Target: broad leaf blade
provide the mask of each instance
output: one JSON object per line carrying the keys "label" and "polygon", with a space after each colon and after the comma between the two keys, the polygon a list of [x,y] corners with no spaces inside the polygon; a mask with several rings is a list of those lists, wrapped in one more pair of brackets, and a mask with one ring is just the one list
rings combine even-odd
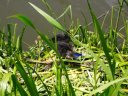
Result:
{"label": "broad leaf blade", "polygon": [[57,28],[65,32],[66,32],[65,28],[58,22],[52,17],[39,8],[33,4],[29,2],[30,5],[39,13],[52,25]]}
{"label": "broad leaf blade", "polygon": [[92,96],[92,95],[102,91],[109,87],[110,86],[114,84],[122,81],[126,79],[127,78],[120,78],[122,79],[117,79],[106,84],[105,84],[102,86],[98,88],[91,92],[90,93],[88,96]]}

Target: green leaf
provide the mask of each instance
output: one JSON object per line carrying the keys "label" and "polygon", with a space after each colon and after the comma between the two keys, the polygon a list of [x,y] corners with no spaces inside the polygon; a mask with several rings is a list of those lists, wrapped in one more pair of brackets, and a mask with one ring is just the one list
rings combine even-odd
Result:
{"label": "green leaf", "polygon": [[114,84],[122,81],[128,78],[120,78],[122,79],[117,79],[108,83],[103,85],[104,86],[101,86],[98,88],[90,92],[91,93],[87,96],[91,96],[99,92],[101,92],[110,86]]}
{"label": "green leaf", "polygon": [[[28,96],[28,95],[22,87],[20,83],[18,81],[15,75],[12,75],[13,84],[14,86],[14,90],[16,90],[15,86],[17,86],[18,89],[21,95],[22,96]],[[16,91],[15,94],[16,96]]]}
{"label": "green leaf", "polygon": [[22,53],[22,40],[24,32],[25,32],[26,26],[22,29],[22,31],[19,37],[17,38],[16,47],[19,51],[20,52]]}
{"label": "green leaf", "polygon": [[29,2],[30,5],[39,13],[52,25],[57,28],[65,32],[66,32],[66,29],[58,22],[52,17],[39,8],[33,4]]}
{"label": "green leaf", "polygon": [[25,71],[25,70],[22,65],[20,61],[19,62],[19,58],[17,58],[17,60],[16,65],[17,69],[21,75],[24,80],[29,92],[31,96],[39,96],[38,92],[37,91],[36,86],[29,76],[27,74]]}
{"label": "green leaf", "polygon": [[27,67],[31,69],[31,71],[32,69],[34,73],[35,71],[35,73],[40,81],[41,81],[48,94],[48,96],[51,96],[51,94],[45,83],[43,81],[37,72],[31,67],[30,66],[28,63]]}
{"label": "green leaf", "polygon": [[7,24],[8,32],[8,54],[11,55],[12,53],[12,32],[11,28],[12,28],[11,24]]}
{"label": "green leaf", "polygon": [[57,20],[64,16],[69,10],[71,16],[70,17],[72,21],[72,16],[71,5],[69,5],[65,10],[57,19]]}
{"label": "green leaf", "polygon": [[89,7],[90,13],[92,17],[94,25],[95,27],[96,25],[97,30],[100,40],[101,44],[103,48],[103,50],[107,59],[107,60],[109,64],[109,69],[110,67],[112,77],[114,78],[114,71],[115,73],[114,69],[115,71],[114,62],[112,65],[111,61],[111,57],[109,53],[109,49],[108,48],[104,37],[104,33],[100,26],[99,22],[98,21],[91,8],[89,1],[87,0],[88,5]]}
{"label": "green leaf", "polygon": [[9,18],[16,18],[23,22],[25,24],[33,28],[34,29],[36,29],[32,22],[30,21],[32,20],[28,20],[30,19],[22,15],[18,14],[17,15],[9,16]]}

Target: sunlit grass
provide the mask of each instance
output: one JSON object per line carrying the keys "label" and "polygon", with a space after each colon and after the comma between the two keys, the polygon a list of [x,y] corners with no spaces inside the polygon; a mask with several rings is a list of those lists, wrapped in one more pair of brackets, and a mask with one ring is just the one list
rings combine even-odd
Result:
{"label": "sunlit grass", "polygon": [[[22,15],[14,15],[9,17],[9,19],[17,19],[21,21],[25,26],[22,28],[21,33],[17,38],[16,35],[16,29],[18,25],[14,24],[9,24],[4,28],[0,30],[0,96],[10,95],[13,96],[25,96],[29,95],[34,96],[93,96],[91,95],[98,96],[126,96],[128,93],[127,79],[128,79],[127,71],[128,69],[127,64],[128,66],[128,49],[128,22],[127,18],[123,18],[124,23],[124,27],[126,36],[118,31],[121,29],[118,27],[120,18],[122,11],[122,7],[123,3],[127,3],[125,0],[121,1],[117,20],[115,28],[113,25],[114,12],[112,7],[111,14],[110,21],[111,23],[107,31],[103,29],[104,24],[106,20],[107,12],[104,18],[102,24],[99,23],[98,19],[95,15],[88,0],[87,0],[94,27],[94,32],[90,31],[87,24],[83,25],[79,24],[75,26],[73,23],[71,6],[69,5],[61,15],[56,19],[55,19],[44,11],[35,5],[29,2],[30,6],[36,11],[52,25],[56,30],[60,30],[66,33],[70,36],[72,41],[74,44],[74,50],[79,53],[84,54],[79,58],[74,60],[72,59],[66,59],[61,57],[57,49],[55,44],[53,43],[49,37],[42,33],[40,29],[38,29],[34,23],[27,17]],[[27,51],[22,50],[22,41],[23,35],[26,30],[26,27],[30,27],[39,35],[35,43],[35,46],[31,46],[31,48]],[[70,13],[71,24],[68,30],[61,24],[57,20],[67,14],[68,10]],[[51,8],[45,0],[42,0],[43,2],[49,9],[50,14],[52,15],[53,13]],[[118,43],[120,43],[123,42],[121,46],[118,46]],[[117,42],[120,37],[122,41]],[[86,16],[82,17],[86,19]]]}

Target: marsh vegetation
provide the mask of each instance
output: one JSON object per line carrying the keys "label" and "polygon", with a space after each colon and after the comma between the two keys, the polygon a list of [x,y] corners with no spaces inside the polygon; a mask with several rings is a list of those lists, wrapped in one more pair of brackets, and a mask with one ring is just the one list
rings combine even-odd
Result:
{"label": "marsh vegetation", "polygon": [[[18,25],[14,23],[15,24],[8,24],[3,28],[0,29],[0,96],[46,96],[128,96],[128,68],[128,19],[122,11],[123,6],[125,5],[128,7],[128,0],[118,0],[119,2],[118,13],[115,25],[113,20],[115,18],[114,11],[114,6],[103,16],[103,21],[99,23],[98,19],[95,15],[88,0],[87,1],[88,5],[91,16],[92,17],[93,31],[89,31],[89,23],[85,21],[87,19],[85,15],[83,15],[85,25],[78,24],[80,23],[75,24],[72,18],[72,9],[70,5],[66,8],[62,14],[55,19],[55,17],[49,15],[44,11],[35,5],[29,2],[29,5],[51,24],[54,28],[53,32],[55,37],[53,43],[53,40],[47,36],[39,29],[36,26],[29,18],[23,15],[14,15],[9,17],[8,19],[17,19],[23,23],[24,25],[19,36],[16,36],[16,30]],[[70,37],[72,43],[71,47],[73,47],[70,51],[76,52],[82,54],[76,58],[70,57],[72,58],[64,58],[67,56],[61,54],[61,52],[57,50],[61,44],[59,46],[56,35],[59,33],[57,32],[62,32]],[[24,33],[27,27],[31,28],[38,34],[38,38],[35,40],[35,44],[28,49],[30,50],[24,51],[22,47]],[[68,15],[71,21],[71,25],[67,28],[58,22],[59,18],[65,17],[63,16]],[[109,19],[111,23],[105,31],[103,28],[107,17],[109,13],[111,15]],[[51,9],[50,5],[44,0],[42,0],[44,5],[49,9],[49,12],[54,13]],[[123,21],[123,27],[119,27],[120,20]],[[70,44],[68,48],[70,49]]]}

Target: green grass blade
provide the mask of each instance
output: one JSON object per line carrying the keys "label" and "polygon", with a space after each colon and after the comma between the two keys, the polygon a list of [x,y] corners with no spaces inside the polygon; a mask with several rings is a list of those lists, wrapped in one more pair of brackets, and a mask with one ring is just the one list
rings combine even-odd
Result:
{"label": "green grass blade", "polygon": [[51,16],[54,15],[53,11],[51,7],[48,3],[47,0],[41,0],[47,8]]}
{"label": "green grass blade", "polygon": [[71,5],[69,5],[65,10],[57,19],[57,20],[64,16],[69,10],[70,12],[70,18],[72,22],[72,16]]}
{"label": "green grass blade", "polygon": [[125,0],[118,0],[119,5],[119,9],[117,19],[115,29],[115,31],[117,31],[119,26],[119,22],[122,10],[124,3]]}
{"label": "green grass blade", "polygon": [[19,51],[20,52],[22,53],[22,40],[24,32],[25,32],[26,26],[22,29],[22,31],[20,35],[17,39],[17,43],[16,47]]}
{"label": "green grass blade", "polygon": [[34,29],[36,29],[32,22],[29,20],[30,19],[22,15],[18,14],[16,15],[14,15],[7,18],[16,18],[23,22],[25,24],[32,27]]}
{"label": "green grass blade", "polygon": [[5,35],[4,31],[0,30],[0,46],[3,50],[4,49],[5,43]]}
{"label": "green grass blade", "polygon": [[35,72],[38,78],[42,83],[48,94],[48,96],[51,96],[51,94],[46,85],[42,80],[41,78],[35,70],[27,64],[27,67],[33,70],[33,72]]}
{"label": "green grass blade", "polygon": [[[126,36],[126,43],[128,43],[128,21],[127,19],[125,24]],[[128,46],[127,45],[127,47],[128,47]]]}
{"label": "green grass blade", "polygon": [[88,96],[92,96],[93,95],[106,89],[110,86],[114,85],[114,84],[122,81],[126,79],[127,78],[120,78],[122,79],[117,79],[108,83],[103,85],[103,86],[100,87],[95,90],[94,90],[91,92],[90,93]]}
{"label": "green grass blade", "polygon": [[36,86],[31,79],[27,74],[24,69],[20,61],[17,59],[16,66],[17,69],[20,73],[25,82],[26,85],[31,96],[39,96],[39,95],[37,91]]}
{"label": "green grass blade", "polygon": [[93,14],[89,1],[87,0],[89,8],[93,21],[93,22],[97,29],[97,31],[99,35],[100,41],[101,43],[105,54],[108,62],[109,64],[110,69],[112,74],[113,79],[114,77],[114,72],[116,72],[112,70],[115,69],[114,65],[115,67],[114,63],[112,66],[111,60],[111,56],[110,56],[108,48],[104,37],[104,34],[97,19],[95,15]]}
{"label": "green grass blade", "polygon": [[15,50],[16,46],[16,32],[17,24],[14,24],[13,27],[15,28],[13,28],[12,41],[12,46]]}
{"label": "green grass blade", "polygon": [[12,53],[12,33],[11,28],[11,24],[7,24],[8,32],[8,55],[11,55]]}
{"label": "green grass blade", "polygon": [[39,13],[52,25],[57,28],[65,32],[66,32],[65,28],[58,22],[53,18],[42,10],[33,4],[29,2],[30,5]]}
{"label": "green grass blade", "polygon": [[110,68],[106,66],[107,65],[102,62],[100,62],[101,65],[105,72],[107,76],[108,80],[112,80],[113,77],[112,77],[111,73]]}
{"label": "green grass blade", "polygon": [[128,0],[124,0],[124,1],[128,8]]}
{"label": "green grass blade", "polygon": [[116,84],[116,86],[114,90],[113,92],[112,90],[111,96],[115,96],[113,95],[118,96],[119,91],[121,88],[121,84],[124,82],[118,82],[120,83]]}
{"label": "green grass blade", "polygon": [[[22,96],[28,96],[28,95],[24,89],[23,89],[21,85],[18,81],[15,75],[12,75],[12,77],[13,85],[16,86],[18,89],[21,95]],[[14,90],[16,90],[16,88],[14,86]],[[16,96],[16,91],[15,94]]]}
{"label": "green grass blade", "polygon": [[83,39],[83,43],[86,43],[86,45],[88,41],[87,38],[88,38],[87,33],[87,29],[82,26],[78,27],[80,28],[82,35]]}

